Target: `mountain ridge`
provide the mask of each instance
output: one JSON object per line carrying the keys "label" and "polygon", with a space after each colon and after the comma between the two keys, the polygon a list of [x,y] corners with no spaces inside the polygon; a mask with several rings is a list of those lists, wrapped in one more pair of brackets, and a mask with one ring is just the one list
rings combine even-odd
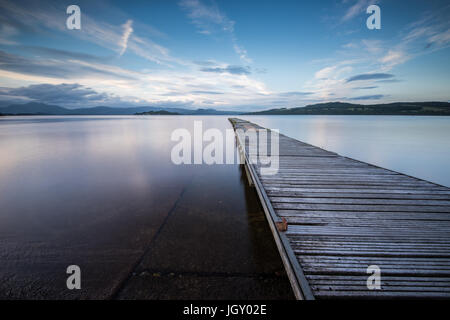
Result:
{"label": "mountain ridge", "polygon": [[277,108],[254,112],[223,111],[212,109],[190,109],[170,107],[158,107],[150,106],[119,108],[104,106],[70,109],[59,106],[35,102],[31,102],[26,104],[12,104],[6,107],[0,107],[0,115],[134,115],[138,113],[167,111],[174,114],[187,115],[436,115],[445,116],[450,115],[450,103],[446,102],[431,101],[429,102],[398,102],[382,104],[373,104],[367,105],[342,102],[331,102],[308,105],[303,107],[285,108]]}
{"label": "mountain ridge", "polygon": [[167,107],[161,107],[147,106],[137,107],[117,108],[105,106],[100,106],[88,108],[82,108],[70,109],[59,106],[35,102],[31,102],[26,104],[12,104],[6,107],[0,107],[0,114],[7,115],[132,115],[139,113],[154,111],[165,111],[185,115],[232,115],[241,114],[241,112],[225,111],[220,111],[213,109],[191,109]]}
{"label": "mountain ridge", "polygon": [[398,102],[382,104],[376,104],[366,105],[341,102],[332,102],[309,105],[304,107],[271,109],[257,112],[248,112],[243,114],[248,115],[450,115],[450,103],[444,102],[430,101],[432,102]]}

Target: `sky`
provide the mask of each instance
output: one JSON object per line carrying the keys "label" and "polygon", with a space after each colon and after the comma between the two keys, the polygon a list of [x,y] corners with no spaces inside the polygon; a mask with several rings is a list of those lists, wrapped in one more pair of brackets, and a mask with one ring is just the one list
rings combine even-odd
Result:
{"label": "sky", "polygon": [[[0,106],[12,102],[16,103],[39,102],[71,108],[101,106],[123,107],[136,106],[159,106],[244,111],[286,107],[298,107],[321,102],[340,101],[367,104],[401,101],[450,101],[450,3],[446,0],[409,1],[367,0],[275,1],[258,0],[171,0],[86,1],[70,0],[40,1],[0,0]],[[76,4],[80,8],[81,29],[67,29],[67,6]],[[381,29],[370,30],[365,24],[370,15],[365,11],[372,4],[379,6],[381,15]]]}

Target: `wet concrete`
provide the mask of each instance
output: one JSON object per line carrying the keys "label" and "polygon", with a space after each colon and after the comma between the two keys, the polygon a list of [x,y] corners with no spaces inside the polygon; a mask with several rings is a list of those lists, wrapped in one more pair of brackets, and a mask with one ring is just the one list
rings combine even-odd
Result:
{"label": "wet concrete", "polygon": [[123,299],[278,299],[291,299],[292,294],[263,212],[254,189],[248,186],[243,168],[240,168],[241,186],[246,196],[245,201],[228,193],[227,200],[223,199],[223,192],[228,186],[222,184],[212,185],[207,179],[207,173],[197,175],[181,197],[162,228],[156,236],[140,262],[133,271],[131,276],[120,289],[116,297]]}
{"label": "wet concrete", "polygon": [[[133,117],[115,117],[103,119],[85,118],[46,119],[41,117],[36,120],[2,122],[0,126],[0,248],[0,299],[293,299],[292,293],[268,226],[254,190],[248,186],[244,172],[238,165],[218,166],[173,166],[170,161],[170,134],[173,129],[191,125],[194,119],[190,117],[173,117],[164,122],[160,117],[144,121]],[[73,264],[81,267],[82,290],[68,290],[66,286],[66,267]],[[229,126],[226,117],[207,117],[204,121],[214,127],[225,128]]]}

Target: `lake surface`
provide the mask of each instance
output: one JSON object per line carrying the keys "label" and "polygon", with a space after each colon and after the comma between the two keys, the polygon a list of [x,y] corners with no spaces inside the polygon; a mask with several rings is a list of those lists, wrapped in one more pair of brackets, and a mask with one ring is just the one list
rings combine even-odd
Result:
{"label": "lake surface", "polygon": [[443,185],[450,187],[450,117],[412,116],[242,116],[240,117],[268,128],[279,129],[283,134],[339,154]]}
{"label": "lake surface", "polygon": [[[174,144],[170,139],[173,129],[185,128],[192,132],[193,120],[203,120],[204,128],[213,127],[223,131],[231,126],[225,117],[10,117],[0,119],[0,298],[54,299],[58,298],[177,299],[291,299],[293,296],[277,250],[254,189],[249,187],[243,170],[238,164],[221,166],[193,165],[175,166],[171,161],[171,150]],[[66,268],[70,265],[80,265],[82,275],[81,290],[68,290],[66,286]]]}
{"label": "lake surface", "polygon": [[[2,117],[0,123],[0,298],[41,298],[198,299],[289,299],[293,298],[283,267],[254,189],[250,188],[241,165],[174,165],[171,160],[171,150],[176,143],[169,140],[174,129],[184,128],[192,133],[194,120],[202,120],[204,129],[217,128],[223,132],[231,127],[226,116],[195,117],[191,116],[55,116],[51,117]],[[329,116],[241,116],[262,126],[280,130],[284,134],[340,154],[445,185],[450,186],[450,118],[441,117]],[[66,287],[66,268],[73,264],[82,267],[82,290],[69,291]],[[234,140],[226,142],[235,148]]]}

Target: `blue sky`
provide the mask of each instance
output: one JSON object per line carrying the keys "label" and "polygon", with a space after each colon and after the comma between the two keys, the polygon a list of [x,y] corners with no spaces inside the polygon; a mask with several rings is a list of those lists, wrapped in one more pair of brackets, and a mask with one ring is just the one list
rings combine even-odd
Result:
{"label": "blue sky", "polygon": [[[298,106],[327,101],[345,101],[359,103],[380,103],[396,101],[448,101],[450,93],[450,4],[446,1],[392,1],[358,0],[305,1],[161,0],[133,1],[15,1],[0,0],[0,101],[28,102],[37,101],[70,107],[155,105],[194,108],[209,108],[233,110],[252,110]],[[66,8],[73,3],[81,8],[81,30],[68,30],[66,26]],[[375,4],[381,8],[381,30],[369,30],[366,26],[367,6]]]}

